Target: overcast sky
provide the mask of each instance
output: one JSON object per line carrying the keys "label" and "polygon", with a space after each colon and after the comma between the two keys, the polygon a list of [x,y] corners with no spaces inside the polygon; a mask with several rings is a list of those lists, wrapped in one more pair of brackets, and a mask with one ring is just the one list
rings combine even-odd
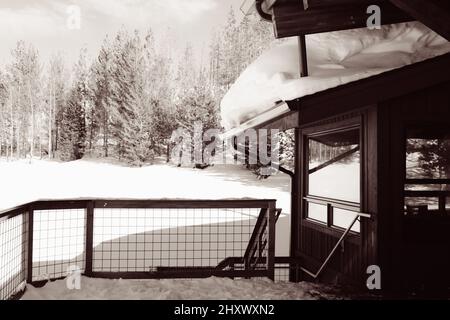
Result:
{"label": "overcast sky", "polygon": [[[202,54],[206,57],[208,45],[214,28],[224,24],[231,6],[235,9],[237,17],[242,17],[239,8],[244,0],[0,0],[0,65],[4,64],[10,60],[10,52],[18,40],[24,40],[31,43],[38,48],[42,59],[46,60],[52,52],[64,51],[69,61],[73,62],[76,58],[81,47],[86,46],[91,55],[95,54],[102,42],[106,34],[113,35],[123,25],[129,29],[138,29],[144,31],[151,27],[154,33],[163,37],[170,46],[177,50],[184,47],[188,40],[193,45],[199,62]],[[74,17],[74,11],[70,11],[73,5],[77,5],[81,13],[81,29],[68,29],[68,17]]]}

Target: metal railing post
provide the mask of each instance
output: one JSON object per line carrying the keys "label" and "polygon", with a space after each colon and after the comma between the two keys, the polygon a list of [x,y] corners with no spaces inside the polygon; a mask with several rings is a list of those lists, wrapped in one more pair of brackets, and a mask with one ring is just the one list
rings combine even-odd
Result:
{"label": "metal railing post", "polygon": [[276,213],[275,202],[270,202],[267,212],[268,216],[268,221],[267,225],[268,229],[268,240],[267,263],[267,268],[268,276],[271,280],[275,280],[275,233]]}
{"label": "metal railing post", "polygon": [[87,204],[86,213],[86,231],[85,252],[86,256],[85,269],[85,276],[92,276],[93,268],[93,240],[94,208],[94,202],[90,200]]}
{"label": "metal railing post", "polygon": [[27,283],[32,283],[33,279],[33,231],[34,213],[33,206],[29,204],[28,209],[28,213],[29,217],[28,222],[28,233],[27,264]]}

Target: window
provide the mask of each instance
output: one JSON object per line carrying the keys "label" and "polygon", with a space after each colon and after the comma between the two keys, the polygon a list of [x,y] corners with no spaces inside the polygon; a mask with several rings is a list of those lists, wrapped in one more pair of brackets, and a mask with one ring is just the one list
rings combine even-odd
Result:
{"label": "window", "polygon": [[[307,219],[334,227],[346,229],[356,216],[356,212],[360,212],[361,178],[360,180],[361,170],[360,131],[358,127],[309,136],[307,140],[308,153],[307,192]],[[351,229],[355,232],[360,232],[360,225],[358,220]]]}
{"label": "window", "polygon": [[[337,208],[334,208],[333,217],[333,225],[340,228],[347,229],[350,224],[356,216],[356,213],[351,211],[341,209]],[[355,232],[360,232],[360,224],[358,220],[353,226],[351,230]]]}
{"label": "window", "polygon": [[327,206],[310,202],[309,204],[308,202],[308,218],[309,218],[316,221],[321,222],[327,223],[327,217],[328,215]]}
{"label": "window", "polygon": [[450,129],[447,127],[434,126],[430,127],[411,128],[407,131],[406,148],[406,173],[405,196],[405,215],[424,215],[434,214],[445,215],[449,214],[450,208]]}

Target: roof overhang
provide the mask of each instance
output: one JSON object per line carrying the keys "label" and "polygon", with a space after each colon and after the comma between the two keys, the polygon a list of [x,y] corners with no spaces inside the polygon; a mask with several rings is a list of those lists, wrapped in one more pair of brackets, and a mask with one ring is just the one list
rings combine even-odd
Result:
{"label": "roof overhang", "polygon": [[388,0],[297,0],[257,0],[256,3],[261,3],[262,11],[262,17],[267,20],[266,13],[270,16],[273,24],[276,37],[280,38],[326,32],[366,27],[368,19],[373,13],[368,11],[368,7],[372,5],[377,5],[381,10],[381,25],[404,22],[414,20],[410,15],[393,4]]}
{"label": "roof overhang", "polygon": [[322,32],[328,32],[363,27],[367,25],[367,20],[372,13],[368,13],[368,7],[374,5],[380,6],[381,12],[381,24],[391,24],[414,20],[418,20],[448,40],[450,40],[450,2],[441,0],[247,0],[246,2],[256,2],[258,10],[263,19],[273,21],[275,33],[278,38],[303,35]]}
{"label": "roof overhang", "polygon": [[346,84],[287,102],[292,110],[299,111],[298,117],[300,126],[319,121],[370,106],[376,106],[385,101],[387,101],[441,84],[450,82],[450,73],[446,71],[450,69],[450,53],[390,71],[364,79]]}
{"label": "roof overhang", "polygon": [[224,140],[239,136],[245,133],[246,130],[253,129],[257,130],[260,129],[278,129],[279,131],[283,131],[294,128],[298,127],[298,111],[294,110],[290,107],[288,103],[284,102],[278,102],[275,107],[243,123],[237,127],[227,131],[224,133],[223,138]]}

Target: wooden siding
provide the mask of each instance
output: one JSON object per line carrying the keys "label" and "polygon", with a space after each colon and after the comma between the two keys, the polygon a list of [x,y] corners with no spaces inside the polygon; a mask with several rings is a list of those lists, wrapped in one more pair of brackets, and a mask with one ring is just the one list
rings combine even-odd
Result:
{"label": "wooden siding", "polygon": [[[364,283],[363,278],[367,264],[377,260],[376,231],[376,193],[367,190],[376,184],[376,172],[373,167],[376,163],[376,157],[369,161],[365,161],[366,155],[374,152],[374,143],[367,144],[363,142],[376,133],[376,106],[370,106],[354,112],[340,115],[307,125],[303,125],[298,131],[299,149],[297,153],[297,164],[303,174],[297,178],[298,191],[302,199],[306,194],[307,186],[306,177],[307,163],[305,158],[307,154],[306,136],[312,133],[325,131],[359,124],[361,126],[362,140],[361,146],[362,168],[365,178],[361,180],[361,211],[375,214],[371,220],[362,219],[360,234],[351,233],[331,261],[320,280],[326,282],[339,282],[352,283],[360,286]],[[298,228],[293,228],[293,238],[297,240],[294,246],[296,256],[301,257],[305,267],[311,271],[315,272],[325,260],[342,235],[343,231],[306,220],[304,215],[305,209],[305,201],[299,201],[299,213],[296,220],[292,220]],[[367,174],[370,170],[371,174]]]}
{"label": "wooden siding", "polygon": [[[416,280],[419,275],[427,274],[428,279],[437,284],[450,280],[447,272],[443,272],[443,267],[450,270],[450,233],[446,233],[444,238],[432,246],[418,246],[416,240],[421,237],[432,237],[434,232],[440,232],[437,226],[441,222],[435,222],[435,227],[431,224],[424,223],[414,226],[413,222],[407,220],[403,213],[406,161],[405,157],[406,151],[406,131],[409,126],[428,125],[450,126],[450,81],[420,91],[381,103],[378,109],[378,133],[379,181],[378,185],[380,193],[378,198],[379,214],[380,214],[378,227],[380,263],[382,267],[383,277],[383,286],[391,289],[403,287]],[[435,256],[434,261],[424,253],[433,251]]]}

